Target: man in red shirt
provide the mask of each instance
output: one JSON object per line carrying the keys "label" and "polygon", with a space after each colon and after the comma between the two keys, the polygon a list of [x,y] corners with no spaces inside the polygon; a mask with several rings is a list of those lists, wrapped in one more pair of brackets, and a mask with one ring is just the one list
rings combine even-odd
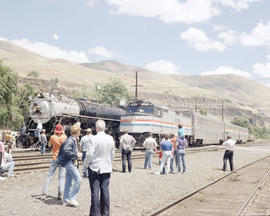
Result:
{"label": "man in red shirt", "polygon": [[65,170],[65,168],[58,165],[57,164],[57,158],[59,151],[60,147],[62,144],[67,138],[67,137],[64,133],[63,128],[61,124],[57,124],[54,131],[54,135],[50,137],[50,140],[48,146],[51,147],[52,145],[52,158],[51,165],[48,172],[48,176],[44,185],[42,192],[41,199],[45,199],[48,191],[48,189],[51,179],[55,172],[57,167],[59,167],[58,180],[58,194],[57,199],[60,200],[62,199],[62,195],[64,190]]}

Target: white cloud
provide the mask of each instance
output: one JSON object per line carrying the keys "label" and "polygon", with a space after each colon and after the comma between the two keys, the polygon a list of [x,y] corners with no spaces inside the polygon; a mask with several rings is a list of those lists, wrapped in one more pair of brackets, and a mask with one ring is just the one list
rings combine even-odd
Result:
{"label": "white cloud", "polygon": [[21,39],[18,39],[10,41],[12,43],[16,45],[24,48],[33,52],[49,58],[56,58],[63,59],[74,62],[78,63],[82,63],[89,62],[89,60],[85,53],[83,51],[67,50],[41,42],[32,42],[29,40],[25,38]]}
{"label": "white cloud", "polygon": [[229,7],[239,12],[241,12],[243,10],[248,8],[249,7],[248,2],[241,0],[216,0],[217,2],[226,7]]}
{"label": "white cloud", "polygon": [[256,76],[256,77],[260,76],[258,77],[265,78],[270,78],[270,62],[269,62],[265,64],[261,63],[257,63],[252,66],[253,70],[253,72]]}
{"label": "white cloud", "polygon": [[268,46],[270,49],[270,21],[267,22],[269,23],[264,24],[261,20],[252,31],[250,34],[246,33],[245,32],[240,35],[240,40],[242,45],[245,46]]}
{"label": "white cloud", "polygon": [[174,65],[171,61],[165,60],[159,60],[151,62],[150,63],[146,65],[146,69],[150,70],[151,71],[158,72],[164,74],[179,74],[180,72],[180,70],[178,66]]}
{"label": "white cloud", "polygon": [[218,38],[222,39],[226,45],[232,45],[238,41],[238,33],[236,31],[232,30],[228,30],[223,32],[222,32],[218,34]]}
{"label": "white cloud", "polygon": [[[139,16],[149,18],[156,18],[166,23],[181,23],[190,24],[194,23],[207,22],[212,18],[216,16],[220,15],[225,8],[230,8],[239,12],[243,10],[248,8],[249,3],[245,1],[241,0],[175,0],[103,0],[114,8],[110,11],[114,14],[120,14],[134,16]],[[90,7],[94,7],[99,0],[84,0],[85,4]]]}
{"label": "white cloud", "polygon": [[95,55],[107,58],[112,58],[114,56],[112,52],[101,46],[97,46],[94,48],[89,48],[88,53],[88,54],[93,55]]}
{"label": "white cloud", "polygon": [[225,29],[226,27],[222,25],[214,25],[213,30],[214,31],[220,31]]}
{"label": "white cloud", "polygon": [[97,4],[98,0],[84,0],[85,4],[89,7],[93,7]]}
{"label": "white cloud", "polygon": [[233,68],[228,66],[221,66],[216,69],[211,71],[207,71],[200,74],[203,75],[217,75],[232,74],[236,75],[250,78],[252,77],[250,73],[249,72],[236,69]]}
{"label": "white cloud", "polygon": [[185,1],[171,0],[105,0],[110,4],[116,8],[111,11],[115,14],[122,14],[134,16],[140,16],[150,18],[157,18],[166,23],[183,23],[187,24],[205,22],[215,16],[219,15],[220,13],[219,9],[213,6],[213,0],[203,0],[205,1],[197,0],[189,0]]}
{"label": "white cloud", "polygon": [[0,41],[9,41],[5,38],[0,36]]}
{"label": "white cloud", "polygon": [[199,29],[191,27],[187,31],[180,33],[180,37],[184,40],[187,40],[190,45],[194,47],[197,51],[201,51],[216,50],[221,52],[225,50],[226,48],[226,46],[222,43],[221,42],[210,39],[205,33],[205,32]]}
{"label": "white cloud", "polygon": [[270,55],[267,55],[266,58],[270,60]]}
{"label": "white cloud", "polygon": [[52,37],[56,40],[60,39],[58,38],[60,37],[56,34],[53,34]]}

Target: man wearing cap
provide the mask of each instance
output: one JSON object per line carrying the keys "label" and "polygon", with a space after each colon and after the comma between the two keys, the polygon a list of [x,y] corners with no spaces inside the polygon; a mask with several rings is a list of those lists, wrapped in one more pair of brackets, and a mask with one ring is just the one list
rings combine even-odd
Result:
{"label": "man wearing cap", "polygon": [[124,135],[121,136],[120,141],[120,150],[122,157],[122,172],[125,173],[126,171],[126,159],[128,162],[128,170],[130,173],[132,169],[131,152],[132,152],[135,145],[136,141],[132,136],[128,134],[128,130],[124,130]]}
{"label": "man wearing cap", "polygon": [[59,167],[58,180],[58,194],[57,199],[61,200],[64,189],[65,172],[65,168],[58,165],[57,162],[57,158],[59,151],[60,147],[62,144],[67,138],[67,137],[64,133],[63,128],[61,124],[57,124],[54,131],[54,135],[51,136],[50,139],[48,146],[51,147],[52,145],[52,159],[50,167],[48,172],[48,176],[44,185],[42,192],[41,199],[45,199],[48,191],[48,189],[51,179],[55,172],[57,167]]}
{"label": "man wearing cap", "polygon": [[[82,137],[80,142],[82,153],[82,161],[83,163],[87,152],[88,151],[90,146],[93,144],[93,138],[92,131],[89,127],[86,131],[86,135]],[[84,177],[87,177],[87,173],[85,172],[83,173]]]}

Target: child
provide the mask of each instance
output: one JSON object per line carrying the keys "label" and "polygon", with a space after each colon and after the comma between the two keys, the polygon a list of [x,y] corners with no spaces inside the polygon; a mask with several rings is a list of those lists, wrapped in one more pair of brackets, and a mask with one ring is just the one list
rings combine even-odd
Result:
{"label": "child", "polygon": [[[161,149],[160,151],[158,150],[156,150],[156,153],[159,154],[159,159],[158,157],[159,161],[159,165],[161,165],[162,153]],[[164,166],[161,174],[164,174],[165,172],[165,166]]]}

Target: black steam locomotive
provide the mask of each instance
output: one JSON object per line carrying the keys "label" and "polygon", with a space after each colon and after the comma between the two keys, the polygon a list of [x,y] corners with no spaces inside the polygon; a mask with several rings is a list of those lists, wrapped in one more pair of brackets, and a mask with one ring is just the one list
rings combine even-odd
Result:
{"label": "black steam locomotive", "polygon": [[42,124],[43,129],[47,129],[46,130],[47,135],[53,135],[55,125],[59,123],[63,125],[65,128],[69,128],[69,126],[79,121],[82,129],[82,131],[90,127],[95,134],[95,127],[94,127],[96,120],[101,119],[106,122],[106,128],[107,132],[115,138],[116,143],[118,142],[120,119],[123,114],[125,114],[125,110],[123,108],[115,107],[108,105],[104,104],[100,104],[96,101],[84,98],[69,99],[64,97],[54,97],[53,95],[38,93],[31,103],[30,108],[30,116],[29,120],[27,124],[28,130],[33,137],[38,124]]}

